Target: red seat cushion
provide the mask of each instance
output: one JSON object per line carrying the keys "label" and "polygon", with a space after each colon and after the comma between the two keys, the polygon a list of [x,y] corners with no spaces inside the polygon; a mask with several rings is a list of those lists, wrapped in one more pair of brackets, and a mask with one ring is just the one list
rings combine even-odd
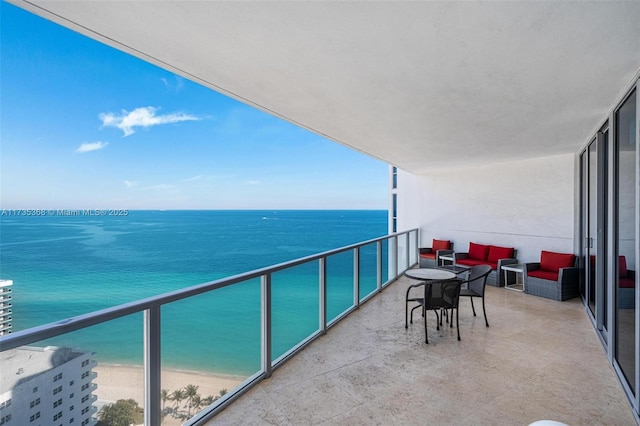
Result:
{"label": "red seat cushion", "polygon": [[570,267],[574,266],[575,256],[574,254],[568,254],[545,251],[541,251],[540,270],[558,273],[560,268],[566,267]]}
{"label": "red seat cushion", "polygon": [[501,259],[508,259],[513,258],[514,248],[510,248],[490,245],[487,259],[489,262],[493,262],[497,263]]}
{"label": "red seat cushion", "polygon": [[626,257],[622,255],[620,256],[619,257],[619,277],[622,278],[627,278],[628,274],[626,262]]}
{"label": "red seat cushion", "polygon": [[435,259],[436,253],[432,252],[430,253],[421,253],[419,256],[422,258],[431,259]]}
{"label": "red seat cushion", "polygon": [[635,280],[631,278],[620,278],[619,281],[619,288],[634,288],[635,286]]}
{"label": "red seat cushion", "polygon": [[467,259],[460,259],[456,260],[456,264],[468,266],[489,265],[494,271],[497,267],[497,263],[473,259],[465,258]]}
{"label": "red seat cushion", "polygon": [[543,279],[557,282],[558,280],[559,273],[557,272],[550,271],[546,270],[535,270],[527,273],[528,276]]}
{"label": "red seat cushion", "polygon": [[450,249],[450,241],[448,240],[441,240],[433,239],[432,243],[432,247],[433,251],[440,250],[446,250]]}
{"label": "red seat cushion", "polygon": [[489,245],[483,245],[470,242],[469,245],[468,258],[470,259],[483,261],[487,260],[487,256],[489,251]]}

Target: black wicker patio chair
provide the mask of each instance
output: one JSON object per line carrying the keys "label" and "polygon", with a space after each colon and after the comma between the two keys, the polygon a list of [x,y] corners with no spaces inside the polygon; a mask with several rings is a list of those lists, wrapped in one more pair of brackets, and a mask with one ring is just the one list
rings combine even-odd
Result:
{"label": "black wicker patio chair", "polygon": [[[454,311],[456,318],[457,337],[460,341],[458,311],[460,288],[463,281],[458,279],[449,280],[424,282],[410,286],[407,290],[405,308],[405,328],[408,328],[408,316],[411,324],[414,310],[420,308],[424,319],[425,337],[425,341],[428,345],[427,315],[427,311],[434,311],[436,316],[437,331],[442,323],[442,315],[445,315],[450,308],[451,314],[450,327],[453,327],[453,319]],[[423,287],[423,292],[422,297],[412,297],[409,292],[414,288],[418,288]],[[411,310],[410,317],[408,310],[409,301],[417,304]]]}
{"label": "black wicker patio chair", "polygon": [[490,327],[486,316],[485,301],[485,289],[488,275],[490,274],[492,270],[490,266],[486,265],[479,265],[471,268],[468,273],[468,279],[461,284],[468,284],[467,288],[461,289],[460,294],[461,297],[470,297],[471,304],[474,317],[476,314],[472,298],[477,297],[482,299],[482,304],[486,327]]}

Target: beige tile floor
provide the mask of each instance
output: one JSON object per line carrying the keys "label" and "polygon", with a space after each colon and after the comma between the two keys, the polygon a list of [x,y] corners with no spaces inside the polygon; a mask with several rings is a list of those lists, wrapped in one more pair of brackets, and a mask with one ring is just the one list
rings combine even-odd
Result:
{"label": "beige tile floor", "polygon": [[557,302],[509,290],[487,286],[487,308],[490,327],[485,327],[480,308],[478,317],[473,317],[468,299],[462,299],[460,313],[461,341],[456,340],[455,328],[436,331],[434,313],[429,313],[429,344],[424,344],[424,332],[419,312],[414,324],[404,329],[404,293],[411,280],[403,278],[391,285],[316,341],[213,419],[209,424],[342,425],[407,425],[411,424],[476,425],[527,425],[537,420],[551,419],[573,425],[636,425],[631,408],[580,301]]}

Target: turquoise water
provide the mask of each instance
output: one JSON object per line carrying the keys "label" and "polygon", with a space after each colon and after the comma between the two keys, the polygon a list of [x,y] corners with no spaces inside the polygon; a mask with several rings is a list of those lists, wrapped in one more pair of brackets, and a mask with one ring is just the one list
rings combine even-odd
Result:
{"label": "turquoise water", "polygon": [[[387,233],[387,211],[130,211],[128,216],[116,217],[103,216],[73,217],[56,216],[34,217],[4,216],[0,218],[0,279],[13,279],[13,326],[16,331],[136,300],[382,236]],[[258,279],[164,306],[161,312],[163,366],[235,374],[251,374],[260,367],[260,289]],[[274,359],[318,328],[318,263],[312,262],[273,275]],[[97,361],[140,365],[142,358],[142,314],[137,314],[41,343],[75,347],[95,352]],[[353,254],[347,253],[328,258],[329,318],[337,315],[352,303]],[[361,255],[364,273],[361,285],[361,295],[375,289],[375,245],[364,247]]]}

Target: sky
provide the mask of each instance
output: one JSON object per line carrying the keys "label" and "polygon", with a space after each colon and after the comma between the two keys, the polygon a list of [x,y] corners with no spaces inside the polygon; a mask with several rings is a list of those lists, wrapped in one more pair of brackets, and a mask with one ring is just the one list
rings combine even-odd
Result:
{"label": "sky", "polygon": [[0,5],[0,32],[0,209],[387,209],[388,165],[382,161],[369,157],[72,31],[2,1]]}

